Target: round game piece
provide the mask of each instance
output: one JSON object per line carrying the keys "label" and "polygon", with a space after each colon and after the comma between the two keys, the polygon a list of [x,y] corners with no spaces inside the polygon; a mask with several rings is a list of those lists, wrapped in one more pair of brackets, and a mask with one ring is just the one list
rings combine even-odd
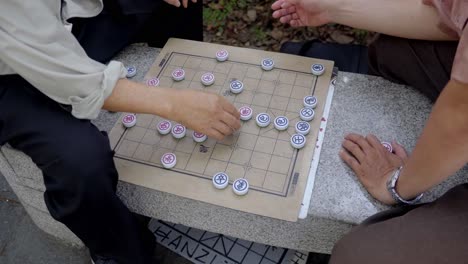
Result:
{"label": "round game piece", "polygon": [[309,121],[313,120],[315,114],[313,109],[309,108],[302,108],[300,111],[300,118],[304,121]]}
{"label": "round game piece", "polygon": [[296,132],[303,135],[307,135],[310,131],[311,127],[309,123],[304,121],[300,121],[296,123],[295,128]]}
{"label": "round game piece", "polygon": [[300,149],[304,147],[306,143],[306,137],[304,135],[300,134],[293,134],[291,137],[291,141],[290,141],[292,146],[297,149]]}
{"label": "round game piece", "polygon": [[125,114],[122,119],[122,123],[125,127],[130,128],[136,125],[136,120],[137,122],[136,115],[134,114]]}
{"label": "round game piece", "polygon": [[233,183],[233,189],[234,193],[241,196],[247,194],[247,193],[249,189],[249,184],[247,180],[243,178],[238,178],[240,179],[236,179]]}
{"label": "round game piece", "polygon": [[172,134],[174,137],[175,138],[180,139],[184,137],[185,137],[186,133],[186,127],[180,124],[176,124],[172,129]]}
{"label": "round game piece", "polygon": [[325,71],[325,67],[321,64],[313,64],[311,67],[311,71],[314,75],[318,76],[322,75]]}
{"label": "round game piece", "polygon": [[235,94],[238,94],[242,92],[244,87],[243,83],[241,81],[237,80],[233,80],[230,84],[230,91]]}
{"label": "round game piece", "polygon": [[393,151],[393,149],[391,143],[383,141],[381,143],[391,154]]}
{"label": "round game piece", "polygon": [[274,125],[277,130],[282,131],[287,129],[289,125],[289,121],[287,117],[283,116],[279,116],[274,119]]}
{"label": "round game piece", "polygon": [[270,124],[271,120],[270,116],[266,113],[259,113],[256,117],[256,122],[259,127],[266,127]]}
{"label": "round game piece", "polygon": [[229,180],[229,178],[227,174],[223,172],[219,172],[215,174],[212,179],[213,186],[217,189],[224,189],[228,186]]}
{"label": "round game piece", "polygon": [[304,96],[303,103],[304,107],[309,108],[310,108],[314,109],[317,105],[317,98],[314,96],[306,96],[305,98]]}
{"label": "round game piece", "polygon": [[165,120],[161,120],[157,125],[157,129],[160,134],[165,135],[169,133],[171,131],[172,125],[169,121]]}
{"label": "round game piece", "polygon": [[161,162],[164,168],[170,169],[174,167],[175,167],[176,163],[176,155],[172,153],[165,153],[161,158]]}
{"label": "round game piece", "polygon": [[241,106],[243,107],[239,108],[240,118],[241,120],[246,121],[251,119],[253,114],[253,109],[247,106]]}
{"label": "round game piece", "polygon": [[130,66],[126,67],[127,72],[126,76],[127,78],[131,78],[135,76],[137,73],[136,67],[134,66]]}
{"label": "round game piece", "polygon": [[176,81],[180,81],[184,80],[185,76],[185,71],[183,69],[179,68],[177,69],[175,69],[172,73],[172,78]]}
{"label": "round game piece", "polygon": [[149,86],[159,86],[160,82],[159,78],[155,77],[156,78],[152,78],[146,81],[146,84]]}
{"label": "round game piece", "polygon": [[207,138],[208,137],[204,134],[197,132],[194,131],[192,134],[192,136],[195,142],[200,143],[204,142]]}
{"label": "round game piece", "polygon": [[274,65],[274,63],[273,59],[269,58],[264,58],[261,62],[261,66],[263,70],[269,71],[273,69]]}
{"label": "round game piece", "polygon": [[226,61],[228,58],[229,54],[227,50],[220,50],[218,51],[217,51],[216,55],[216,59],[220,62]]}
{"label": "round game piece", "polygon": [[211,85],[215,82],[215,78],[214,74],[207,72],[209,73],[204,73],[201,77],[201,81],[203,85],[207,86]]}

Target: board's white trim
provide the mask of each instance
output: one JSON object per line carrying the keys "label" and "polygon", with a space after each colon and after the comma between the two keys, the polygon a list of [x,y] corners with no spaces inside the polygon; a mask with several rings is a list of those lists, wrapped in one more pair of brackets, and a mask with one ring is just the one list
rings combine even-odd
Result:
{"label": "board's white trim", "polygon": [[[324,109],[323,117],[325,118],[326,122],[321,122],[320,128],[324,130],[318,132],[318,141],[315,143],[320,147],[317,149],[315,149],[307,182],[303,200],[301,204],[301,208],[300,209],[298,219],[304,219],[307,217],[312,195],[314,185],[320,157],[322,147],[329,115],[330,110],[334,91],[333,76],[330,84]],[[321,117],[315,117],[318,118],[323,118]]]}

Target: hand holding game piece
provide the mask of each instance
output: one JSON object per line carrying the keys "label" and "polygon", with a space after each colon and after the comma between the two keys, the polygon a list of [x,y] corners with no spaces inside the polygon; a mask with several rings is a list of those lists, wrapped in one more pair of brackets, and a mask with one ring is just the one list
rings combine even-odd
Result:
{"label": "hand holding game piece", "polygon": [[192,90],[171,90],[170,103],[170,115],[171,119],[185,125],[192,130],[202,133],[210,137],[220,140],[236,131],[240,128],[240,115],[237,109],[223,97],[213,93],[208,93]]}
{"label": "hand holding game piece", "polygon": [[329,1],[318,1],[296,0],[278,0],[272,4],[273,14],[272,13],[273,18],[279,19],[281,23],[289,24],[294,27],[309,26],[317,27],[328,23],[332,22],[331,12],[334,8],[333,3]]}
{"label": "hand holding game piece", "polygon": [[363,136],[358,134],[351,133],[346,135],[342,144],[343,149],[339,153],[340,158],[355,172],[359,180],[373,197],[386,204],[392,204],[396,203],[387,188],[387,182],[391,174],[405,163],[408,158],[406,151],[402,146],[394,142],[392,144],[393,153],[391,153],[383,146],[381,142],[376,136],[372,135]]}

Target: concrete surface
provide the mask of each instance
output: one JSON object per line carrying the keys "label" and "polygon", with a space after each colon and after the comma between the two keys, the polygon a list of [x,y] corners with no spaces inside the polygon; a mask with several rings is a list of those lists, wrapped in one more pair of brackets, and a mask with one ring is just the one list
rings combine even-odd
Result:
{"label": "concrete surface", "polygon": [[15,194],[8,184],[3,176],[0,176],[0,263],[5,264],[10,264],[23,263],[21,264],[59,263],[76,264],[89,263],[89,256],[86,248],[78,248],[70,246],[45,233],[35,225]]}

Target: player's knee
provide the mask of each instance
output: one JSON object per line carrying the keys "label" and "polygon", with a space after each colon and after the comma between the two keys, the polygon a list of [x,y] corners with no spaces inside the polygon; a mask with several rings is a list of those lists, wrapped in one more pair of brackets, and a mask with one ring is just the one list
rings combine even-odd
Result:
{"label": "player's knee", "polygon": [[103,137],[88,139],[84,145],[79,141],[70,144],[63,152],[60,156],[58,163],[58,172],[59,176],[54,176],[54,178],[63,177],[62,186],[79,197],[92,196],[97,196],[107,189],[114,189],[118,178],[113,159],[113,153],[110,148],[107,138]]}
{"label": "player's knee", "polygon": [[338,241],[333,248],[331,258],[329,262],[331,264],[342,264],[346,263],[347,264],[358,263],[359,256],[359,251],[356,247],[360,244],[358,240],[357,242],[353,232],[351,232]]}

